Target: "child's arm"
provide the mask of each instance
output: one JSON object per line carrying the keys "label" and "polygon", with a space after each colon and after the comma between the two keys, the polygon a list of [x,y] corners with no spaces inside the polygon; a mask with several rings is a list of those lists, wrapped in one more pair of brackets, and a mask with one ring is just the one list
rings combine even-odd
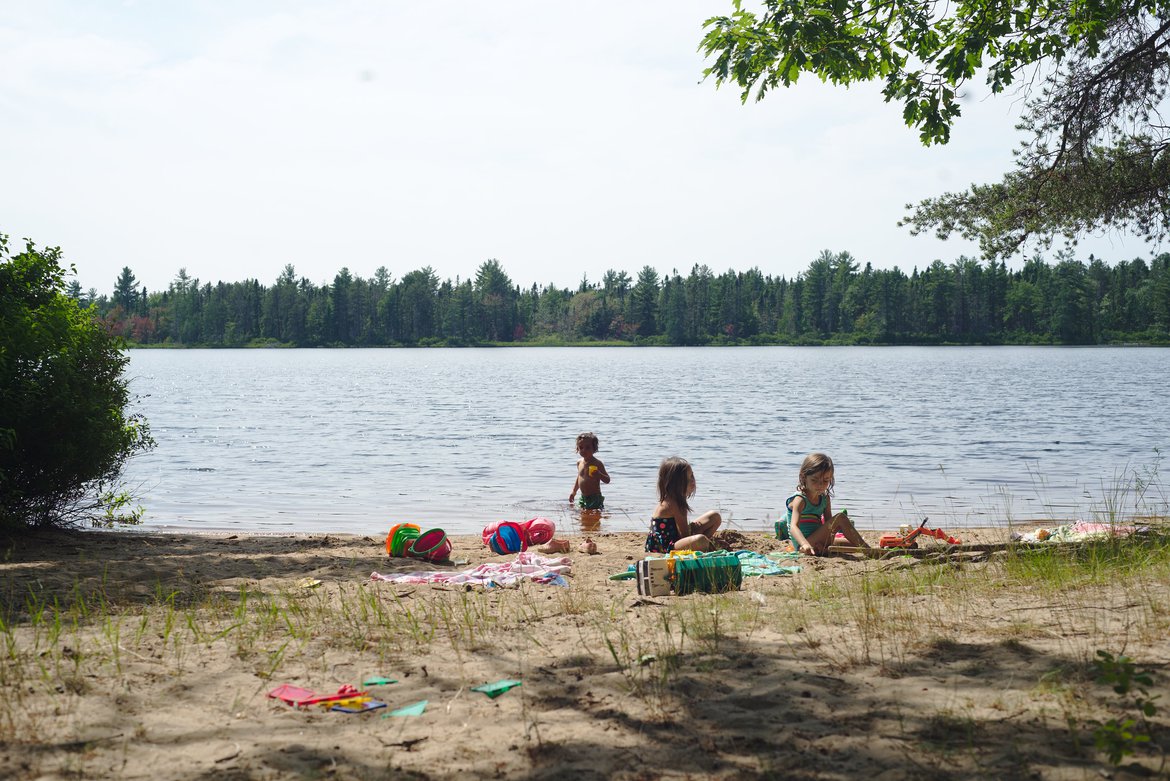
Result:
{"label": "child's arm", "polygon": [[573,487],[569,496],[569,501],[573,502],[579,489],[580,477],[581,461],[579,460],[577,465],[578,473],[575,478]]}
{"label": "child's arm", "polygon": [[675,520],[679,539],[682,539],[691,536],[687,513],[684,509],[673,507],[673,516]]}
{"label": "child's arm", "polygon": [[597,472],[596,476],[600,479],[601,482],[606,484],[610,483],[610,478],[603,464],[600,460],[594,459],[593,465],[597,467]]}
{"label": "child's arm", "polygon": [[795,543],[797,551],[803,554],[808,554],[815,555],[816,551],[799,528],[799,518],[805,504],[804,497],[797,496],[792,499],[790,506],[792,519],[789,529],[789,533]]}

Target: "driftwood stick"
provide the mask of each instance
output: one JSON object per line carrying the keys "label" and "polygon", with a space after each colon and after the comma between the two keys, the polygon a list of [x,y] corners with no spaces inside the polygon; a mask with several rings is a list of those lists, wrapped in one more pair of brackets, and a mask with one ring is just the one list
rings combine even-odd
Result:
{"label": "driftwood stick", "polygon": [[1011,549],[1033,549],[1046,546],[1051,547],[1052,543],[1038,543],[1009,542],[1005,543],[942,545],[933,545],[914,548],[880,548],[876,547],[866,548],[843,545],[833,545],[828,548],[830,553],[847,554],[877,559],[881,559],[901,555],[907,555],[918,558],[935,555],[946,556],[971,552],[993,552]]}

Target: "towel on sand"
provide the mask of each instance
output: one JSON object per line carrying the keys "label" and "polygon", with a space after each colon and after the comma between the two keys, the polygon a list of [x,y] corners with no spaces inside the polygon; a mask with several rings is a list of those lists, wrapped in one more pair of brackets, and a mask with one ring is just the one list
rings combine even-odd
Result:
{"label": "towel on sand", "polygon": [[1128,536],[1133,534],[1137,531],[1137,527],[1132,525],[1079,521],[1073,524],[1067,524],[1048,529],[1038,529],[1034,531],[1025,533],[1012,533],[1012,539],[1025,542],[1071,542],[1107,538],[1111,536]]}
{"label": "towel on sand", "polygon": [[776,563],[776,559],[789,559],[796,558],[800,554],[776,553],[766,555],[755,551],[741,550],[734,553],[741,561],[741,569],[743,577],[773,575],[791,575],[801,572],[801,566],[783,566]]}
{"label": "towel on sand", "polygon": [[486,563],[462,572],[434,571],[411,572],[394,575],[383,575],[377,572],[371,574],[370,579],[374,581],[415,584],[438,583],[458,585],[495,586],[511,586],[526,580],[537,583],[568,586],[563,576],[571,574],[571,560],[567,557],[543,557],[531,552],[521,552],[511,561]]}

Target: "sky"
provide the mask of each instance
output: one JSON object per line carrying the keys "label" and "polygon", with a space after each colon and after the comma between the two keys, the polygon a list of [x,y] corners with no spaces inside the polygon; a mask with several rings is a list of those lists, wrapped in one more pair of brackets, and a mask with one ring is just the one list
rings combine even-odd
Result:
{"label": "sky", "polygon": [[[807,76],[795,87],[743,105],[737,88],[703,80],[702,21],[731,10],[731,0],[598,0],[588,3],[509,0],[428,3],[367,0],[136,1],[0,0],[0,231],[20,250],[24,239],[61,248],[83,288],[109,294],[123,266],[151,291],[165,289],[181,269],[202,282],[254,280],[271,285],[287,264],[316,284],[328,284],[342,267],[368,279],[383,265],[395,279],[427,265],[442,279],[468,278],[487,259],[496,259],[517,285],[577,286],[583,277],[595,282],[609,269],[635,275],[645,266],[686,274],[695,264],[795,278],[823,251],[848,252],[861,264],[906,270],[980,254],[974,242],[912,235],[896,225],[910,202],[999,178],[1010,166],[1019,101],[973,85],[949,145],[926,148],[901,121],[901,106],[884,103],[875,84],[836,89]],[[1142,239],[1114,235],[1081,241],[1076,257],[1097,256],[1111,263],[1151,255]]]}

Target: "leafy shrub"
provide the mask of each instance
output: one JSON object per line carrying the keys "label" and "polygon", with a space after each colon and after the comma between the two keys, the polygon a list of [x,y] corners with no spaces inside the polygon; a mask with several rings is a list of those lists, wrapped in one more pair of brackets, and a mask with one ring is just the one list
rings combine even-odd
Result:
{"label": "leafy shrub", "polygon": [[96,524],[137,521],[140,513],[124,514],[130,496],[115,489],[127,457],[153,445],[146,422],[137,416],[127,415],[128,383],[121,377],[128,360],[119,343],[91,314],[66,295],[59,248],[39,250],[29,241],[23,254],[10,255],[7,236],[0,234],[0,531],[35,526],[70,526],[88,518]]}
{"label": "leafy shrub", "polygon": [[1092,722],[1095,746],[1107,755],[1112,764],[1119,765],[1124,757],[1134,753],[1137,746],[1150,743],[1151,726],[1148,720],[1157,714],[1157,708],[1154,702],[1159,696],[1151,696],[1146,687],[1153,687],[1152,671],[1137,669],[1132,659],[1124,655],[1115,656],[1103,650],[1098,650],[1096,654],[1098,658],[1093,661],[1099,682],[1111,685],[1115,693],[1122,697],[1122,701],[1131,700],[1132,708],[1137,711],[1137,718],[1123,716],[1103,722]]}

